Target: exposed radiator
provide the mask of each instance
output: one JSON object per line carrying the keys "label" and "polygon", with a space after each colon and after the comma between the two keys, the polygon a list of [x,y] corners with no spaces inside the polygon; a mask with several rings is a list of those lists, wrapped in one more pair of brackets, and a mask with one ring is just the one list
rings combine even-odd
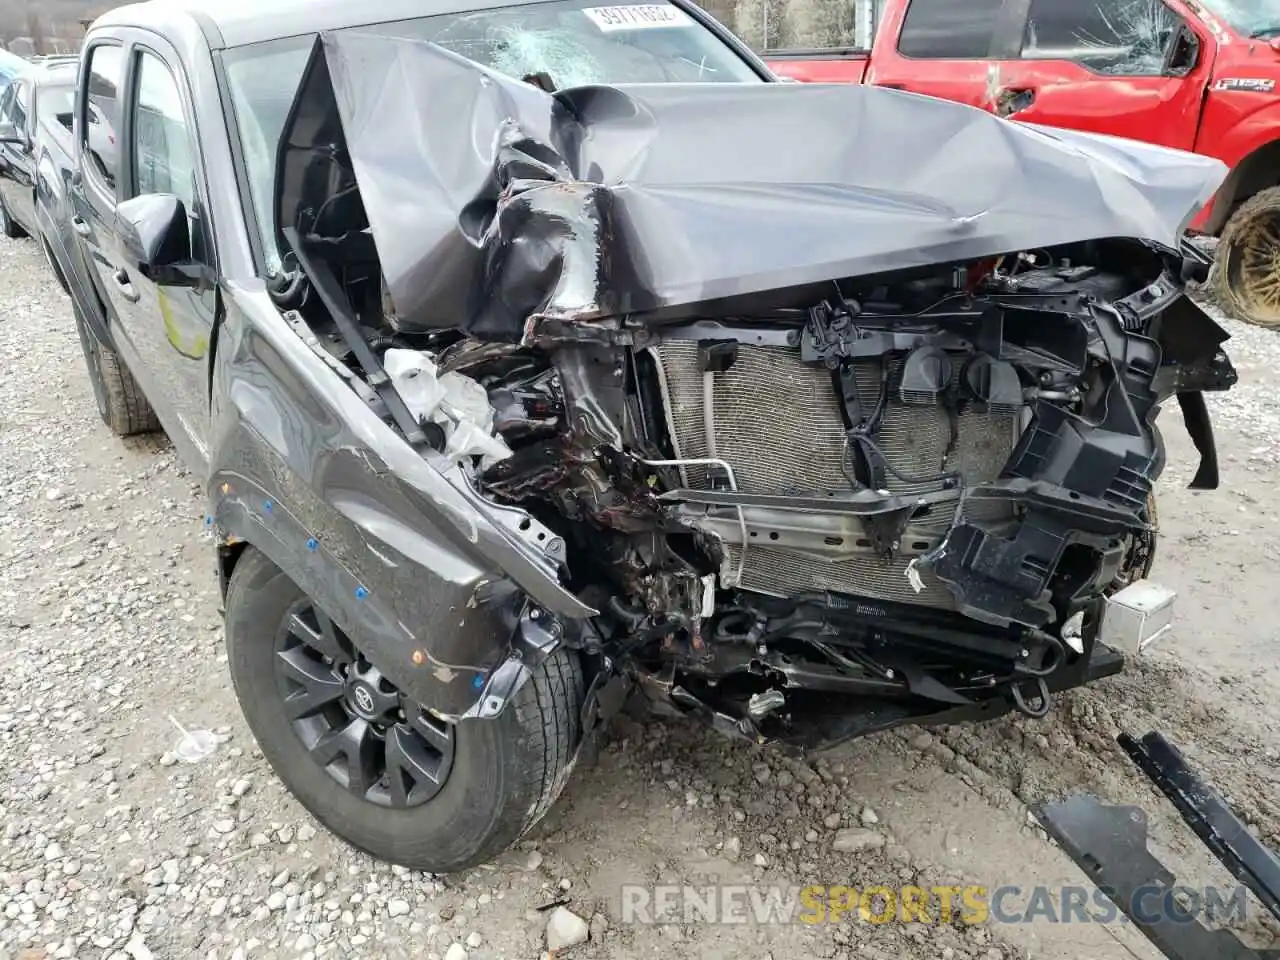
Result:
{"label": "exposed radiator", "polygon": [[[731,464],[741,492],[764,494],[849,492],[852,469],[838,395],[830,371],[801,363],[799,349],[739,344],[736,360],[728,370],[714,375],[713,396],[715,456]],[[1018,433],[1018,417],[966,411],[957,418],[957,441],[949,462],[943,463],[951,437],[950,415],[941,407],[904,406],[892,396],[882,417],[877,441],[891,466],[907,477],[931,476],[945,470],[959,470],[970,484],[996,478],[1012,450]],[[779,597],[824,590],[943,608],[953,607],[953,598],[945,586],[923,570],[924,589],[916,593],[905,574],[909,554],[885,559],[870,552],[836,560],[819,558],[797,550],[755,544],[748,548],[739,587]],[[675,454],[683,460],[710,457],[705,428],[703,382],[696,341],[671,341],[652,350],[659,369]],[[857,361],[855,379],[863,409],[875,409],[882,392],[883,360]],[[941,489],[941,483],[910,483],[889,474],[883,487],[894,493],[919,493]],[[914,524],[912,529],[931,528],[939,537],[952,520],[948,509]],[[682,469],[688,487],[706,489],[707,469],[690,465]],[[723,569],[736,574],[740,558],[739,547],[730,546]],[[985,507],[975,501],[968,508],[970,517]]]}

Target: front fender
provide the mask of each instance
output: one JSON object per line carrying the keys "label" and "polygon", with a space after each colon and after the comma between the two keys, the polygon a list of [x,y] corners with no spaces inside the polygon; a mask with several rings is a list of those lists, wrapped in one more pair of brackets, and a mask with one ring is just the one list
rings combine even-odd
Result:
{"label": "front fender", "polygon": [[1280,138],[1280,97],[1265,94],[1211,91],[1202,115],[1203,119],[1196,147],[1196,151],[1220,158],[1232,169],[1250,154],[1259,148]]}
{"label": "front fender", "polygon": [[[1261,151],[1280,142],[1280,96],[1253,92],[1209,90],[1203,110],[1195,148],[1195,152],[1221,159],[1231,171],[1211,203],[1200,212],[1191,226],[1195,230],[1217,232],[1232,211],[1232,202],[1244,187],[1251,192],[1273,183],[1274,156],[1263,160],[1264,171],[1249,171]],[[1254,181],[1259,173],[1263,178],[1252,185],[1241,182],[1246,178]]]}
{"label": "front fender", "polygon": [[[510,580],[483,581],[472,587],[449,582],[426,571],[392,567],[376,579],[373,591],[341,561],[341,536],[331,535],[322,543],[263,487],[244,476],[226,470],[214,473],[213,480],[223,492],[210,519],[225,543],[247,542],[262,552],[356,641],[364,655],[409,696],[445,720],[498,716],[535,667],[558,646],[561,629],[550,620],[550,629],[537,622],[543,615]],[[430,629],[411,630],[400,618],[406,605],[413,606],[410,621]]]}
{"label": "front fender", "polygon": [[1212,91],[1208,97],[1197,145],[1197,152],[1207,152],[1232,168],[1258,148],[1280,139],[1280,97],[1263,93],[1223,92]]}
{"label": "front fender", "polygon": [[223,543],[247,542],[263,552],[344,629],[366,655],[403,692],[445,719],[498,715],[537,664],[591,611],[544,570],[532,569],[505,533],[414,452],[276,315],[242,309],[245,297],[232,292],[218,337],[213,370],[208,522]]}

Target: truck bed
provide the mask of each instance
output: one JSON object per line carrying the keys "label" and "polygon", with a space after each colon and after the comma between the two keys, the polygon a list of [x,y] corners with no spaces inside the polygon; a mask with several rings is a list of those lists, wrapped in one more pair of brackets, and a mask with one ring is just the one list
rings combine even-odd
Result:
{"label": "truck bed", "polygon": [[812,48],[778,49],[765,51],[764,58],[769,67],[778,75],[801,82],[832,83],[863,83],[870,58],[870,51],[862,48],[836,47],[832,48]]}

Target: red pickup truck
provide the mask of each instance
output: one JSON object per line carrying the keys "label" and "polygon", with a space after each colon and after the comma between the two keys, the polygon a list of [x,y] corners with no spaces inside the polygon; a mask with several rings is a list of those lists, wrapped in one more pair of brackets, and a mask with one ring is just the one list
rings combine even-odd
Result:
{"label": "red pickup truck", "polygon": [[959,101],[1023,121],[1127,137],[1220,158],[1232,171],[1216,198],[1189,224],[1192,231],[1220,237],[1214,274],[1223,305],[1240,318],[1280,327],[1280,39],[1280,4],[1274,0],[883,0],[873,49],[774,50],[764,56],[778,76],[805,82],[865,82]]}

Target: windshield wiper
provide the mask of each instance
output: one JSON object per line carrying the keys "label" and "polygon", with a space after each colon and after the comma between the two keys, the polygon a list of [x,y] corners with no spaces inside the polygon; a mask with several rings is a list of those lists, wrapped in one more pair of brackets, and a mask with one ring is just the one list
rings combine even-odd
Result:
{"label": "windshield wiper", "polygon": [[522,81],[530,84],[550,94],[557,92],[557,86],[548,72],[543,71],[526,74],[522,79]]}
{"label": "windshield wiper", "polygon": [[1250,38],[1255,39],[1265,39],[1280,36],[1280,25],[1262,28],[1254,31],[1249,34]]}

